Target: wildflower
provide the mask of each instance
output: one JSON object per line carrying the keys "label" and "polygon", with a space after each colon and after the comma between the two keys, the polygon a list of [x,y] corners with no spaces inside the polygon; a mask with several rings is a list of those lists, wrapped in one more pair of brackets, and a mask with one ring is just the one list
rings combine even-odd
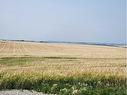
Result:
{"label": "wildflower", "polygon": [[78,90],[73,90],[72,95],[78,95],[79,91],[78,93]]}

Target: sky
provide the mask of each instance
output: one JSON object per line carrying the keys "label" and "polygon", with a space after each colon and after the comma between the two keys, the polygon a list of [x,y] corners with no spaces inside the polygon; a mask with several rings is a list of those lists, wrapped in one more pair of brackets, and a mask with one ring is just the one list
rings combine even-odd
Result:
{"label": "sky", "polygon": [[125,40],[127,40],[126,35],[126,27],[127,29],[126,22],[126,14],[127,16],[126,9],[126,4],[127,4],[126,0],[0,0],[0,39],[10,39],[17,40],[15,39],[22,40],[20,39],[27,40],[33,40],[54,41],[59,41],[80,42],[90,42],[109,43],[125,43]]}

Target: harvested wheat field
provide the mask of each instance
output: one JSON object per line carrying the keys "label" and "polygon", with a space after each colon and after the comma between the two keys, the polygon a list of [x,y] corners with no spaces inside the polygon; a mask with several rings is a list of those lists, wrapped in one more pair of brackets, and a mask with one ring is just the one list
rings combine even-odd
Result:
{"label": "harvested wheat field", "polygon": [[27,42],[5,41],[0,41],[0,88],[1,90],[12,89],[21,89],[34,90],[39,91],[45,93],[49,93],[63,95],[127,95],[126,92],[126,55],[127,49],[122,47],[101,46],[93,45],[85,45],[73,44],[51,43],[41,43]]}

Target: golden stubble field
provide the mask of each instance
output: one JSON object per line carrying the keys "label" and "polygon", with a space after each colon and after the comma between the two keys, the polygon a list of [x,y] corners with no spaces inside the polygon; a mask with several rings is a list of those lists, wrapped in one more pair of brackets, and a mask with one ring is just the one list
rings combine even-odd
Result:
{"label": "golden stubble field", "polygon": [[[87,45],[67,44],[47,43],[39,43],[25,42],[5,41],[1,41],[0,44],[0,62],[1,60],[0,69],[0,73],[7,72],[5,73],[14,74],[18,74],[22,73],[31,74],[39,74],[43,73],[45,75],[58,76],[56,75],[63,76],[68,76],[81,75],[87,73],[89,73],[99,75],[109,75],[122,76],[126,77],[126,63],[127,65],[126,58],[126,48],[118,47],[101,46],[93,45]],[[6,60],[4,61],[5,58],[12,58],[7,61]],[[16,66],[15,64],[11,66],[12,63],[16,63]],[[25,58],[26,59],[21,59],[21,58]],[[23,65],[22,63],[21,61],[23,61]],[[20,63],[22,64],[18,64],[18,62]]]}

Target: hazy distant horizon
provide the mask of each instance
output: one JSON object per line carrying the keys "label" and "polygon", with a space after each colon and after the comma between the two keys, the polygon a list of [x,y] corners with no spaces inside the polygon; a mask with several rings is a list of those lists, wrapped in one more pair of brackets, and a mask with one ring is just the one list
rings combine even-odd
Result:
{"label": "hazy distant horizon", "polygon": [[127,45],[127,43],[110,43],[106,42],[108,43],[104,42],[105,43],[101,42],[92,42],[78,41],[62,41],[48,40],[32,40],[28,39],[30,40],[26,39],[0,39],[0,40],[7,41],[18,41],[31,42],[39,42],[40,44],[40,42],[44,43],[42,42],[46,43],[44,42],[49,43],[72,43],[77,44],[75,43],[80,44],[92,44],[90,45],[94,44],[98,45],[96,44],[100,45],[98,44],[103,45],[113,45],[111,46],[117,45],[115,46],[120,45]]}
{"label": "hazy distant horizon", "polygon": [[127,27],[126,22],[127,21],[126,16],[127,16],[126,9],[127,9],[126,4],[127,4],[126,0],[53,0],[20,0],[0,0],[0,39],[17,40],[23,40],[44,41],[57,41],[62,42],[60,41],[69,42],[82,42],[103,43],[108,43],[125,44],[127,39],[126,36],[126,31]]}

